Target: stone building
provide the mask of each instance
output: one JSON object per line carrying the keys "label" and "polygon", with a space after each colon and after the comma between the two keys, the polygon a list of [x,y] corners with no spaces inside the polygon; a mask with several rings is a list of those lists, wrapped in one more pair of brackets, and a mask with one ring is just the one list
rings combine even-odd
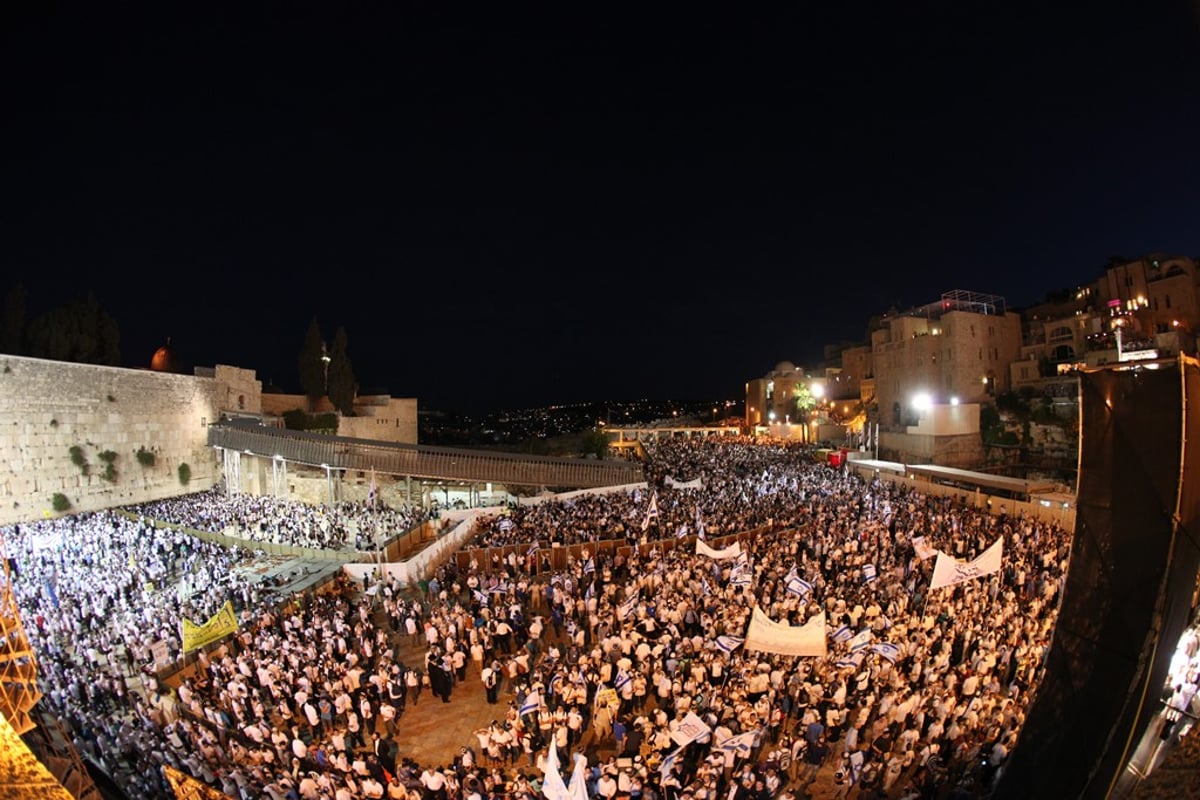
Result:
{"label": "stone building", "polygon": [[999,393],[1010,389],[1009,365],[1018,358],[1022,342],[1020,314],[1007,310],[1003,296],[958,290],[943,293],[941,300],[882,318],[880,326],[871,333],[871,349],[880,427],[897,431],[919,423],[921,406],[985,403]]}

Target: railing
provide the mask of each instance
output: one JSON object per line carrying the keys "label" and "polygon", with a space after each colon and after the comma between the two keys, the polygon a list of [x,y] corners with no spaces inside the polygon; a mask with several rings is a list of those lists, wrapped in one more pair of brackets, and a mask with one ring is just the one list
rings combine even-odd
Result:
{"label": "railing", "polygon": [[384,474],[422,478],[490,482],[509,485],[586,488],[633,483],[644,480],[641,464],[620,460],[590,460],[403,444],[345,437],[334,437],[235,422],[224,422],[209,426],[208,445],[269,458],[277,457],[290,462],[341,470],[375,471]]}

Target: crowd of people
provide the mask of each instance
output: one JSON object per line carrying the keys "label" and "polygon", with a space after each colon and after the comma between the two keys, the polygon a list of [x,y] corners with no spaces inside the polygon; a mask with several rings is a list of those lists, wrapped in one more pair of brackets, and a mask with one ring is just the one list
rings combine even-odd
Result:
{"label": "crowd of people", "polygon": [[[12,580],[36,649],[51,708],[69,723],[79,749],[120,779],[132,797],[171,797],[157,766],[167,763],[235,797],[450,800],[526,800],[537,796],[552,742],[567,774],[573,753],[587,756],[585,787],[590,800],[772,800],[804,797],[818,774],[832,775],[838,796],[938,797],[983,795],[1016,742],[1051,639],[1069,554],[1068,532],[1033,518],[1000,515],[816,463],[795,445],[727,439],[667,441],[650,449],[646,488],[513,509],[479,530],[476,543],[625,541],[628,554],[584,554],[556,572],[530,560],[442,565],[421,592],[389,580],[369,588],[343,579],[336,588],[281,607],[250,585],[224,579],[241,555],[108,512],[20,526],[4,533],[18,566]],[[117,688],[145,665],[151,638],[178,639],[179,576],[203,561],[210,580],[188,598],[190,619],[238,596],[242,630],[208,653],[178,688],[139,693]],[[450,703],[459,692],[475,693],[498,707],[493,724],[465,733],[461,754],[438,767],[398,757],[404,738],[400,718],[428,687],[432,700]],[[829,651],[827,657],[796,657],[745,648],[744,634],[756,606],[772,620],[799,626],[824,613]],[[201,529],[246,519],[256,500],[210,493],[203,501],[138,507],[138,512]],[[964,561],[1003,539],[1003,569],[952,587],[929,590],[933,562],[913,546],[916,537]],[[742,559],[715,558],[695,551],[696,535],[718,548],[748,530]],[[305,509],[298,530],[332,510]],[[401,648],[424,653],[404,664]],[[65,547],[38,544],[57,535]]]}
{"label": "crowd of people", "polygon": [[377,499],[362,502],[348,501],[316,506],[293,500],[247,494],[229,495],[218,485],[209,490],[131,506],[129,510],[152,519],[184,525],[197,530],[232,535],[250,540],[325,550],[370,550],[381,545],[389,537],[407,532],[429,518],[428,513],[418,506],[403,504],[394,508]]}

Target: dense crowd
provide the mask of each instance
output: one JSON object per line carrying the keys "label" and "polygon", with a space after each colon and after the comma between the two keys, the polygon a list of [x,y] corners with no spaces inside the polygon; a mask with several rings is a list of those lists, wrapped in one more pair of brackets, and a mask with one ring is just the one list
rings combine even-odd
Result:
{"label": "dense crowd", "polygon": [[[1068,557],[1069,536],[1057,526],[1033,519],[998,515],[812,462],[801,448],[728,439],[666,442],[651,450],[648,488],[512,510],[509,524],[479,534],[492,542],[587,542],[610,537],[638,546],[627,556],[587,555],[547,572],[532,561],[475,563],[460,571],[451,559],[420,592],[386,581],[376,592],[344,581],[339,590],[281,608],[263,602],[252,586],[221,583],[234,557],[177,533],[128,522],[112,513],[23,526],[6,532],[20,568],[13,580],[26,620],[39,617],[33,636],[52,707],[70,724],[78,747],[120,779],[132,797],[170,797],[157,769],[170,764],[234,797],[331,798],[421,797],[422,800],[529,800],[539,794],[539,781],[553,740],[567,774],[569,752],[588,755],[586,786],[590,800],[772,800],[802,797],[819,771],[833,774],[839,796],[946,797],[983,795],[1017,739],[1052,633]],[[115,688],[145,662],[148,639],[174,636],[170,601],[140,627],[140,641],[128,644],[132,656],[102,658],[104,641],[139,639],[139,623],[131,622],[184,568],[205,560],[211,580],[193,597],[189,615],[241,593],[242,631],[203,657],[191,679],[147,698]],[[400,717],[425,689],[443,703],[471,691],[498,705],[494,723],[466,735],[453,764],[423,765],[397,757]],[[746,650],[741,641],[756,605],[773,620],[801,625],[823,611],[830,643],[825,659]],[[920,559],[914,537],[966,561],[1003,538],[1002,571],[955,586],[929,591],[933,559]],[[224,524],[255,501],[212,494],[203,503],[160,504],[153,511],[204,529],[206,519]],[[757,528],[741,542],[746,559],[716,559],[696,553],[693,534],[720,548],[718,538]],[[95,588],[108,582],[107,566],[148,562],[96,609]],[[51,554],[35,542],[58,535],[67,546]],[[425,653],[419,663],[403,663],[400,643]],[[689,740],[685,720],[702,719],[706,730]],[[74,638],[75,620],[86,619],[91,639]],[[47,602],[44,584],[53,575],[57,600]],[[671,489],[666,477],[703,488]]]}
{"label": "dense crowd", "polygon": [[315,506],[292,500],[245,494],[230,496],[218,485],[209,490],[132,506],[130,510],[149,518],[188,526],[195,529],[215,533],[227,533],[251,540],[326,550],[350,549],[369,550],[382,544],[386,539],[406,532],[428,519],[427,511],[407,504],[392,508],[377,500],[373,502],[342,501],[334,504]]}

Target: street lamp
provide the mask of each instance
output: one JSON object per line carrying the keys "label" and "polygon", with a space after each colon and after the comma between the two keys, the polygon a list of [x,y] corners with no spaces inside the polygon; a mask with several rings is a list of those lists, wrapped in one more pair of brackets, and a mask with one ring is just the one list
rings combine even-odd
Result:
{"label": "street lamp", "polygon": [[323,363],[324,389],[326,395],[328,395],[328,371],[331,357],[327,349],[326,343],[322,341],[322,349],[321,360]]}

